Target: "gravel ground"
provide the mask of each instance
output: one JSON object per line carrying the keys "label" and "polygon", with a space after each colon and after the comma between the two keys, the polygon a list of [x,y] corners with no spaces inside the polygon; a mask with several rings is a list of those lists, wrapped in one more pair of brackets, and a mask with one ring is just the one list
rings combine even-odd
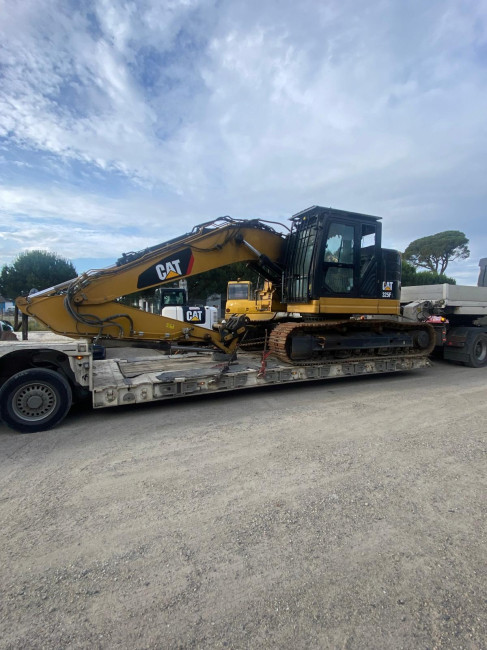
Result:
{"label": "gravel ground", "polygon": [[487,372],[436,362],[431,369],[396,375],[341,380],[93,412],[88,406],[74,411],[57,430],[25,437],[0,426],[1,499],[0,648],[18,648],[375,648],[486,648],[485,607],[485,441],[487,425]]}

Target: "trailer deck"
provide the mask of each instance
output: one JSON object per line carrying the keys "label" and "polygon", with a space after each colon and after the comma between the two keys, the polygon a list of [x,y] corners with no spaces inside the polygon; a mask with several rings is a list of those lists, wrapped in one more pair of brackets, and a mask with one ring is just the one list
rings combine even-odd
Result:
{"label": "trailer deck", "polygon": [[196,354],[147,356],[134,359],[122,359],[123,351],[117,350],[118,358],[96,361],[93,370],[93,404],[95,408],[176,398],[191,395],[290,383],[403,371],[428,367],[430,363],[427,357],[391,357],[336,361],[311,365],[290,365],[281,363],[269,358],[263,363],[261,354],[241,351],[235,361],[222,363],[215,362],[209,355]]}

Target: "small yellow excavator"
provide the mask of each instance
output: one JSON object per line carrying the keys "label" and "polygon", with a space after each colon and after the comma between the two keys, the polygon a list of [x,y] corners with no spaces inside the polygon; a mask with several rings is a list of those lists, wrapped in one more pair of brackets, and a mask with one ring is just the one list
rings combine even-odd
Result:
{"label": "small yellow excavator", "polygon": [[[401,265],[399,252],[381,247],[381,225],[379,217],[314,206],[293,216],[287,233],[277,230],[275,223],[258,220],[237,220],[225,217],[196,226],[190,233],[139,252],[124,255],[119,265],[85,273],[71,281],[17,299],[16,303],[23,313],[34,317],[48,326],[54,332],[76,338],[86,338],[98,341],[153,342],[187,346],[194,344],[210,346],[230,354],[240,345],[258,346],[287,363],[314,363],[329,359],[391,355],[428,355],[434,347],[434,331],[429,324],[405,322],[401,319],[399,301]],[[265,286],[251,302],[248,285],[236,282],[229,289],[229,299],[242,300],[242,288],[251,307],[238,310],[215,330],[130,307],[120,302],[120,297],[163,285],[239,261],[245,261],[263,277]]]}

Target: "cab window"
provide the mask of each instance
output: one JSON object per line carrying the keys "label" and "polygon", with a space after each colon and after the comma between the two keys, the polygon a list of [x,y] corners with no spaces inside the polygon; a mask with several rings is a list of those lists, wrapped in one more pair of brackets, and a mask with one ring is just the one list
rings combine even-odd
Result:
{"label": "cab window", "polygon": [[162,307],[169,306],[173,306],[184,305],[186,301],[185,298],[186,298],[185,289],[173,289],[171,290],[166,290],[161,292],[161,301]]}
{"label": "cab window", "polygon": [[348,264],[353,264],[354,227],[349,225],[338,223],[332,223],[329,230],[325,252],[325,262]]}
{"label": "cab window", "polygon": [[376,224],[362,224],[360,258],[360,295],[366,297],[375,297],[377,294],[377,270],[376,247]]}
{"label": "cab window", "polygon": [[324,255],[323,266],[325,289],[334,293],[351,293],[354,288],[354,269],[353,265],[354,257],[354,226],[332,221],[329,228]]}
{"label": "cab window", "polygon": [[228,300],[248,300],[249,298],[250,285],[247,283],[237,284],[228,284],[227,293]]}

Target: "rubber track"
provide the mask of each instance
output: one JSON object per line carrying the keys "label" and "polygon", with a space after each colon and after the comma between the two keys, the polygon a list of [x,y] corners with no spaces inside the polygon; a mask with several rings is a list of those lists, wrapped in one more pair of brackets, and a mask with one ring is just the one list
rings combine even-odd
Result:
{"label": "rubber track", "polygon": [[335,330],[342,326],[359,330],[368,329],[372,331],[378,326],[386,326],[390,329],[407,331],[421,329],[426,329],[430,334],[430,344],[427,349],[409,350],[405,353],[395,353],[390,357],[401,358],[427,356],[434,350],[436,339],[435,329],[430,325],[423,323],[403,323],[386,320],[371,320],[361,321],[341,320],[339,321],[328,321],[297,323],[291,322],[279,323],[272,331],[269,337],[269,352],[283,362],[298,365],[312,365],[329,361],[335,363],[339,362],[362,361],[369,359],[378,359],[391,358],[387,355],[370,354],[365,356],[330,359],[326,359],[318,356],[308,361],[304,360],[294,360],[290,358],[287,351],[290,338],[301,331],[308,331],[311,335],[315,331],[321,333],[325,330]]}

